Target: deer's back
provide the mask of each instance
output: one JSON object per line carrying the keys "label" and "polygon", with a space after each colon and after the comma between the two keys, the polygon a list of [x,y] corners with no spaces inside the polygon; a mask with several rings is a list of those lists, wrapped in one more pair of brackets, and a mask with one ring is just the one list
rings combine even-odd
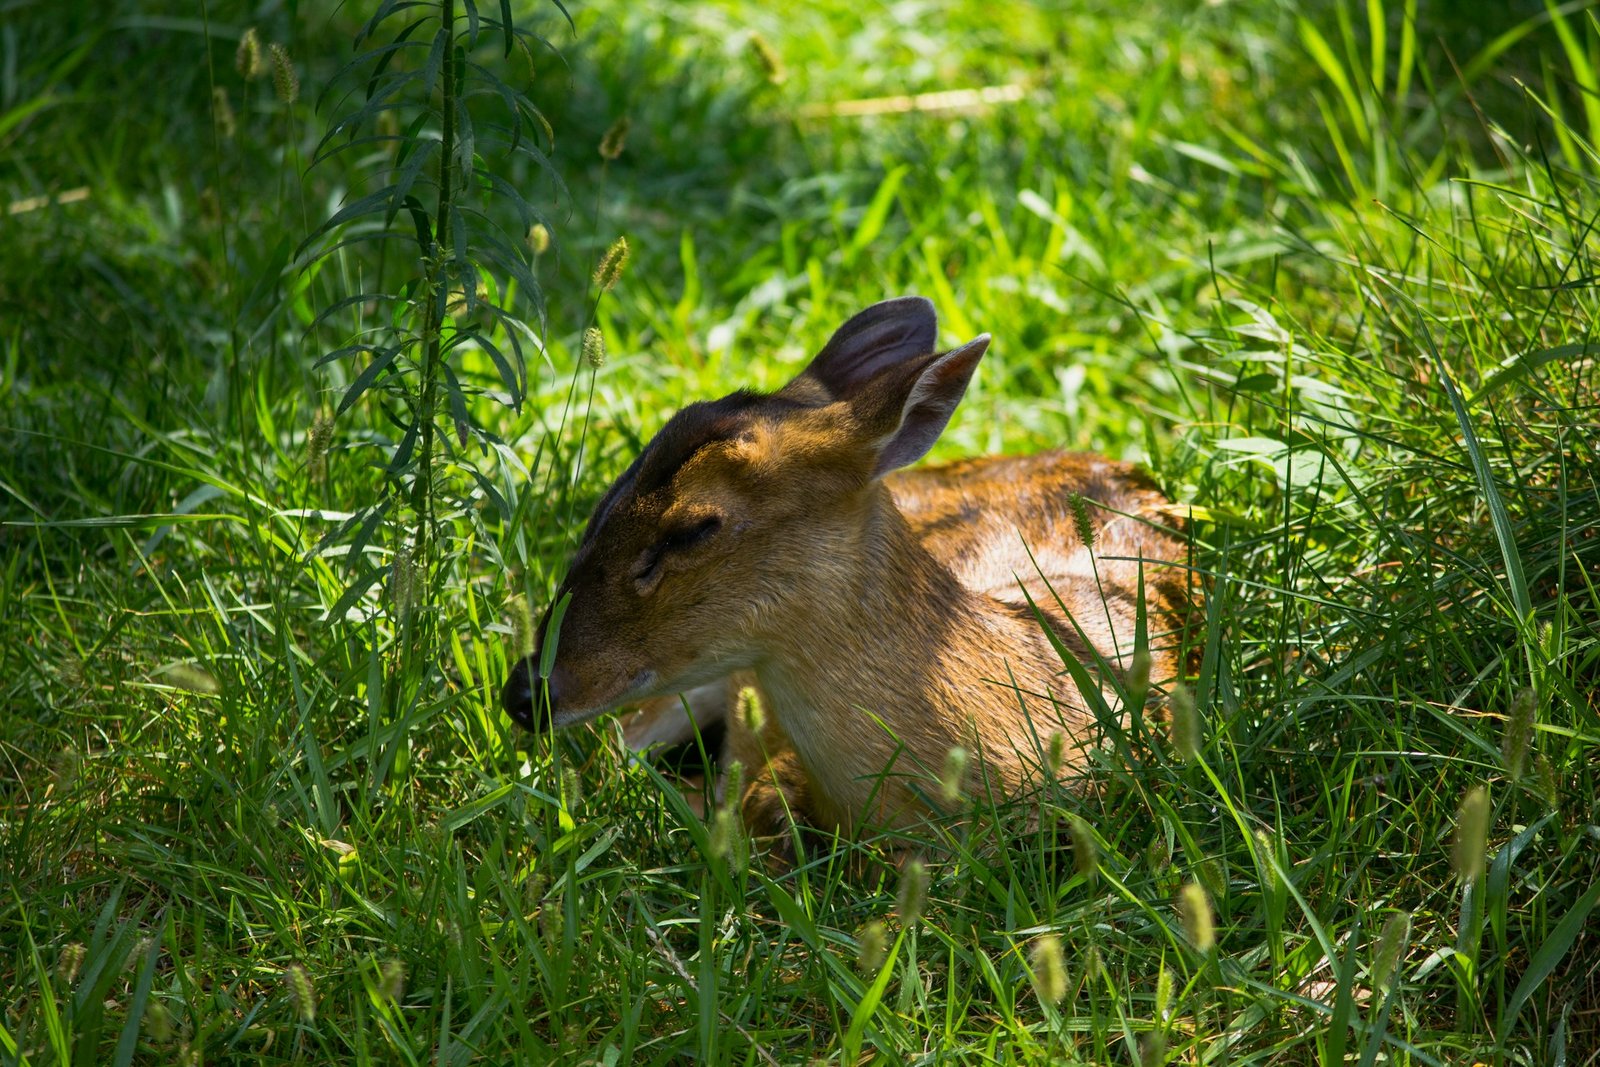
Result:
{"label": "deer's back", "polygon": [[[1168,502],[1150,477],[1132,465],[1092,454],[1053,451],[1029,456],[985,457],[900,472],[886,480],[896,503],[928,551],[953,572],[965,587],[1011,604],[1026,605],[1023,589],[1071,645],[1080,628],[1109,660],[1131,652],[1142,561],[1144,594],[1151,635],[1177,631],[1189,596],[1184,569],[1185,547],[1175,532]],[[1085,546],[1079,528],[1086,523],[1094,543]],[[1065,622],[1061,607],[1071,613],[1079,626]]]}

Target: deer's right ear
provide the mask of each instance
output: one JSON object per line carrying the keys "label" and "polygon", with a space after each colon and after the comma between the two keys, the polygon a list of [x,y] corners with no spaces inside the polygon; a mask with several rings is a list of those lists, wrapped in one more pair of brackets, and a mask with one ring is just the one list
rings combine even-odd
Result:
{"label": "deer's right ear", "polygon": [[849,400],[891,368],[934,352],[937,341],[937,320],[933,304],[923,297],[904,297],[878,303],[858,313],[837,330],[829,342],[795,381],[794,386],[820,385],[830,401]]}
{"label": "deer's right ear", "polygon": [[966,344],[930,360],[913,378],[898,389],[886,392],[884,399],[890,405],[899,404],[892,433],[881,440],[874,475],[879,476],[917,461],[928,452],[945,428],[966,390],[978,363],[989,346],[991,336],[983,334]]}

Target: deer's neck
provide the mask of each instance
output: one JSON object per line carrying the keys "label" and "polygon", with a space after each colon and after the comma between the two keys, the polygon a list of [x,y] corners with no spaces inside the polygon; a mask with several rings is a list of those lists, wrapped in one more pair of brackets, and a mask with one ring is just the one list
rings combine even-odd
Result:
{"label": "deer's neck", "polygon": [[771,713],[793,743],[808,774],[840,810],[817,814],[843,825],[853,825],[871,797],[878,816],[892,818],[912,803],[905,783],[916,778],[924,793],[938,793],[934,782],[956,745],[968,749],[974,774],[998,774],[1007,791],[1025,777],[1032,736],[1046,742],[1054,731],[1081,732],[1081,700],[1060,681],[1061,664],[1036,622],[1015,607],[968,589],[926,549],[882,490],[845,533],[835,558],[820,562],[816,578],[825,595],[802,617],[785,619],[765,640],[766,654],[755,668]]}

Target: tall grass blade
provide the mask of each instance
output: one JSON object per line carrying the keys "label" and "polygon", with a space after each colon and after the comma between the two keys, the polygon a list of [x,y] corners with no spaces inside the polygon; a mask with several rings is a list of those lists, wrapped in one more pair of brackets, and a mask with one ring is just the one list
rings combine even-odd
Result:
{"label": "tall grass blade", "polygon": [[1508,592],[1516,613],[1516,622],[1530,659],[1530,668],[1534,670],[1531,629],[1534,615],[1533,601],[1509,514],[1502,499],[1491,467],[1477,436],[1463,399],[1425,324],[1418,319],[1418,326],[1458,424],[1478,487],[1488,511],[1505,567]]}
{"label": "tall grass blade", "polygon": [[1505,1046],[1512,1030],[1527,1002],[1555,970],[1572,946],[1585,933],[1587,920],[1600,898],[1600,880],[1587,890],[1559,921],[1534,953],[1501,1015],[1495,1038],[1499,1045]]}

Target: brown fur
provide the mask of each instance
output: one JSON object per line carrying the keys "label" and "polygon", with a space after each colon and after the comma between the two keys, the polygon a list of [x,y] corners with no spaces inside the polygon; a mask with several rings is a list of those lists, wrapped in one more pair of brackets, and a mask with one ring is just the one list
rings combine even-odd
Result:
{"label": "brown fur", "polygon": [[[1144,561],[1153,676],[1159,683],[1176,677],[1177,606],[1184,596],[1183,544],[1157,525],[1165,499],[1133,467],[1090,455],[1049,453],[1038,456],[973,460],[889,478],[886,493],[869,494],[854,524],[866,536],[818,570],[829,589],[825,609],[783,622],[762,634],[772,651],[754,678],[778,730],[766,730],[765,743],[730,721],[729,754],[750,766],[792,752],[809,786],[810,818],[823,826],[903,822],[918,810],[917,794],[938,795],[938,779],[952,746],[982,752],[981,768],[1002,794],[1020,788],[1039,767],[1039,747],[1061,731],[1071,752],[1093,739],[1093,717],[1028,606],[1025,589],[1064,645],[1092,664],[1084,636],[1110,664],[1124,667],[1134,648],[1140,559]],[[1069,499],[1074,492],[1083,496],[1095,533],[1092,553],[1078,539]],[[748,785],[745,806],[771,810],[758,777]]]}
{"label": "brown fur", "polygon": [[[572,598],[559,634],[550,709],[556,724],[587,718],[619,703],[655,697],[650,713],[629,723],[634,735],[662,734],[657,717],[673,713],[665,695],[701,686],[701,715],[727,717],[727,754],[747,767],[742,805],[752,831],[776,832],[790,816],[823,828],[909,823],[922,815],[953,746],[972,753],[970,777],[1003,794],[1019,790],[1036,774],[1052,733],[1065,736],[1068,772],[1082,764],[1081,749],[1094,740],[1094,717],[1027,604],[1026,589],[1064,646],[1090,665],[1089,645],[1114,666],[1125,667],[1132,652],[1142,559],[1155,682],[1177,676],[1176,639],[1189,598],[1182,542],[1163,522],[1169,505],[1148,478],[1129,465],[1079,453],[979,459],[882,477],[881,467],[915,460],[943,427],[987,339],[945,354],[928,352],[932,310],[899,300],[868,311],[845,326],[806,373],[774,397],[741,394],[681,411],[600,503],[563,587]],[[718,679],[757,687],[765,715],[760,737],[741,722]],[[1080,542],[1072,501],[1076,494],[1093,530],[1093,550]]]}

